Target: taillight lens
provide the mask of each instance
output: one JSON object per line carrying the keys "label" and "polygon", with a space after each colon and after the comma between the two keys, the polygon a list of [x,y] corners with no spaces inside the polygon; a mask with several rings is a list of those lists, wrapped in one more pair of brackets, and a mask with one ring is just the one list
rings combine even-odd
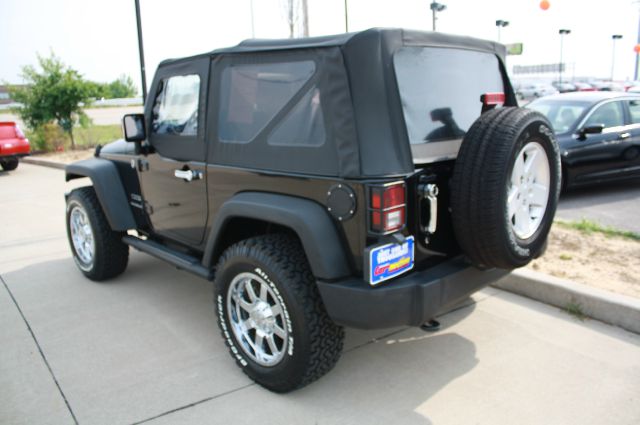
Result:
{"label": "taillight lens", "polygon": [[502,92],[497,92],[495,93],[486,93],[481,96],[481,102],[486,106],[493,106],[500,105],[504,104],[505,100],[505,94]]}
{"label": "taillight lens", "polygon": [[385,186],[372,186],[370,189],[370,224],[372,232],[381,233],[389,233],[401,229],[405,224],[406,220],[405,187],[403,182]]}

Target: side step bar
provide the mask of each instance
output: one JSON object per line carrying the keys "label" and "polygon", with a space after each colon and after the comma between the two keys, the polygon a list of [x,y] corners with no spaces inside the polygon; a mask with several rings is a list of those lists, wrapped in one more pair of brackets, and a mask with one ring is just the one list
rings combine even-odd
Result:
{"label": "side step bar", "polygon": [[126,244],[140,251],[144,252],[169,263],[180,269],[185,270],[208,280],[213,280],[214,276],[214,272],[202,266],[201,262],[198,258],[173,250],[151,240],[145,240],[129,235],[125,235],[122,240]]}

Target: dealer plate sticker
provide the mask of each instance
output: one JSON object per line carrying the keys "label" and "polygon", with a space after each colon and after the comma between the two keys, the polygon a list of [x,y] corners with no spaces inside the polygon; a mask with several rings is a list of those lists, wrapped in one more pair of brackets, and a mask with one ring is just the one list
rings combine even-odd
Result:
{"label": "dealer plate sticker", "polygon": [[414,265],[414,236],[406,237],[406,242],[399,244],[388,244],[373,248],[369,253],[369,281],[371,285],[376,285],[384,281],[395,277],[412,269]]}

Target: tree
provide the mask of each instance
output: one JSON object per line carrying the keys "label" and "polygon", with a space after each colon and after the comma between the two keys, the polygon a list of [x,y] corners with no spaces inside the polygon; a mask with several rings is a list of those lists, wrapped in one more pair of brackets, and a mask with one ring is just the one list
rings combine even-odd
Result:
{"label": "tree", "polygon": [[41,70],[29,65],[22,68],[22,77],[26,84],[21,87],[14,87],[10,90],[12,98],[23,105],[18,110],[18,114],[27,125],[34,130],[48,123],[55,121],[70,137],[73,149],[75,149],[75,141],[73,135],[73,127],[79,122],[86,122],[88,118],[80,105],[89,103],[91,95],[89,85],[77,71],[67,66],[57,57],[52,52],[49,57],[38,56],[38,64]]}
{"label": "tree", "polygon": [[137,92],[137,88],[131,77],[122,73],[118,79],[108,84],[109,94],[109,98],[127,98],[134,97]]}

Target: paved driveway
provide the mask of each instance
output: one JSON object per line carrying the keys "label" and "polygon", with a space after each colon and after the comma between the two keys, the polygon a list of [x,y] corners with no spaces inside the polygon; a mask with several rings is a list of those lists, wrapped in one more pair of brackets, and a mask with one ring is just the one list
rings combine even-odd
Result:
{"label": "paved driveway", "polygon": [[235,366],[218,334],[212,306],[210,284],[140,253],[132,253],[129,269],[119,278],[101,285],[83,279],[70,258],[64,232],[63,171],[22,164],[15,173],[0,173],[0,368],[0,424],[127,424],[145,422],[153,424],[251,423],[272,424],[624,424],[640,424],[640,337],[595,321],[581,322],[554,308],[491,288],[483,291],[459,309],[441,318],[445,329],[429,335],[411,327],[370,332],[348,330],[344,357],[331,373],[310,386],[288,395],[273,394],[251,383]]}

